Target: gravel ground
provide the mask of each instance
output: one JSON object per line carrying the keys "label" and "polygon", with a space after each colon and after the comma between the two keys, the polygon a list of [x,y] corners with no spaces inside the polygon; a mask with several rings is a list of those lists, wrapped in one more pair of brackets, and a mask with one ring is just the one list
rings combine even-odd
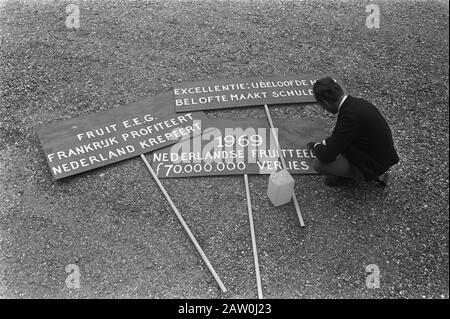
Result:
{"label": "gravel ground", "polygon": [[[348,93],[366,98],[376,104],[389,121],[401,161],[394,169],[396,175],[392,185],[385,190],[369,184],[337,189],[326,188],[319,176],[296,176],[296,192],[307,226],[301,230],[292,203],[274,209],[266,196],[267,176],[251,176],[250,181],[264,295],[273,298],[449,298],[448,96],[448,61],[449,12],[448,1],[379,1],[381,20],[379,30],[365,27],[367,1],[74,1],[0,1],[0,297],[12,298],[257,298],[243,178],[238,176],[163,180],[164,184],[229,291],[221,293],[141,160],[136,158],[59,181],[52,181],[34,126],[118,106],[169,90],[174,82],[287,73],[333,72],[342,78]],[[315,105],[272,106],[274,118],[320,118],[332,129],[335,120]],[[255,107],[206,112],[210,118],[265,118],[263,109]],[[68,289],[65,284],[67,264],[77,264],[81,272],[81,289]],[[66,29],[66,6],[78,2],[81,14],[80,29]],[[368,289],[365,284],[368,264],[377,264],[381,275],[379,289]]]}

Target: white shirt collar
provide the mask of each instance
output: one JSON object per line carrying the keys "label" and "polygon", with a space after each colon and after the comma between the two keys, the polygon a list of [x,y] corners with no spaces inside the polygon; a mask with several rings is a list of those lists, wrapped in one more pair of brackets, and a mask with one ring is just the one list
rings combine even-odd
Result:
{"label": "white shirt collar", "polygon": [[340,102],[339,106],[338,107],[338,113],[342,105],[348,96],[349,95],[344,95],[344,96]]}

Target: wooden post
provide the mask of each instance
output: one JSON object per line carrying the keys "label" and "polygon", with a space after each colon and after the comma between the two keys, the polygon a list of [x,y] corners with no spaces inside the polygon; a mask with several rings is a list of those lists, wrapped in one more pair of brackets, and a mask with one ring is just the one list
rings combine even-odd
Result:
{"label": "wooden post", "polygon": [[215,271],[208,259],[200,246],[181,215],[173,202],[155,173],[144,154],[141,154],[141,157],[150,172],[167,200],[172,208],[181,224],[191,240],[203,260],[216,281],[223,292],[225,293],[227,290],[222,282],[220,278]]}
{"label": "wooden post", "polygon": [[[269,122],[271,128],[271,132],[274,138],[277,149],[280,156],[280,158],[282,165],[284,169],[288,169],[287,168],[284,157],[281,151],[281,149],[277,136],[275,136],[274,131],[273,132],[274,127],[267,103],[264,106]],[[299,205],[297,199],[295,195],[295,191],[294,190],[293,198],[294,204],[296,211],[300,224],[301,228],[305,226],[304,222]]]}
{"label": "wooden post", "polygon": [[249,186],[248,179],[248,175],[244,173],[244,178],[246,191],[248,211],[250,227],[251,235],[252,245],[254,260],[255,269],[257,284],[258,297],[259,299],[263,299],[262,285],[261,280],[259,266],[258,255],[256,243],[256,239],[253,221],[253,219],[251,201]]}

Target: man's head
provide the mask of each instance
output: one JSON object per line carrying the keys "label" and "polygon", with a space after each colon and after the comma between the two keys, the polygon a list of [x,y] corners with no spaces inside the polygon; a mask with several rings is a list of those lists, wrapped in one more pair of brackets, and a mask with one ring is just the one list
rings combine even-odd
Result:
{"label": "man's head", "polygon": [[331,77],[325,77],[315,82],[313,87],[313,91],[315,98],[319,104],[324,109],[333,114],[337,114],[339,109],[339,104],[344,94],[343,90],[338,83],[334,81]]}

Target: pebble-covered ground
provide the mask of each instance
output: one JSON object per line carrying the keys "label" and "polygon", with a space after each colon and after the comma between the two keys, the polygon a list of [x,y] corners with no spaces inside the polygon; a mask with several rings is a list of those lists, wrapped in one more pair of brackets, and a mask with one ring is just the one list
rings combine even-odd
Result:
{"label": "pebble-covered ground", "polygon": [[[448,179],[449,121],[448,115],[449,19],[448,1],[377,1],[381,14],[379,30],[366,28],[366,1],[76,1],[0,1],[0,296],[7,298],[257,298],[257,294],[243,176],[162,180],[229,292],[223,295],[139,157],[58,181],[53,181],[35,130],[35,126],[126,104],[169,90],[174,82],[263,75],[330,72],[340,76],[349,94],[366,98],[376,104],[390,123],[401,162],[393,168],[394,181],[386,190],[369,183],[347,188],[327,188],[319,176],[295,176],[296,192],[307,226],[301,229],[292,203],[275,209],[266,196],[267,176],[250,176],[250,181],[264,297],[277,298],[449,298],[449,196]],[[273,118],[321,118],[331,130],[335,120],[315,104],[271,107]],[[265,118],[264,109],[255,107],[206,112],[210,118]],[[80,5],[80,29],[66,28],[66,6],[71,3]],[[66,265],[77,264],[81,273],[81,288],[66,288]],[[380,289],[366,287],[366,266],[374,264],[380,269]]]}

